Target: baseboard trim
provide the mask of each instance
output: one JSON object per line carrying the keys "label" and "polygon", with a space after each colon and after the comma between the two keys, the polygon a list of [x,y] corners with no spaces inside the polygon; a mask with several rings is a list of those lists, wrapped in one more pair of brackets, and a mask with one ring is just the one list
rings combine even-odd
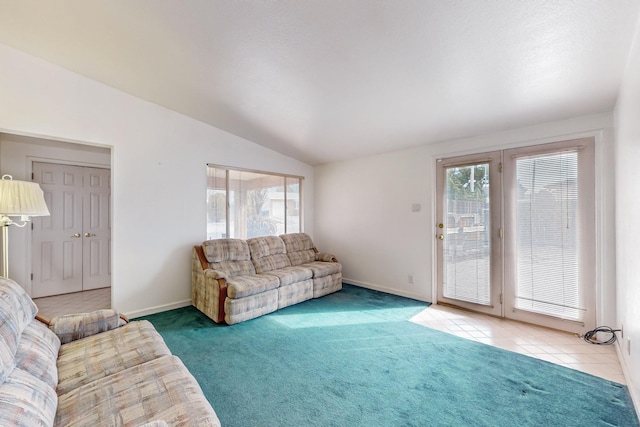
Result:
{"label": "baseboard trim", "polygon": [[639,397],[636,393],[627,367],[626,360],[623,356],[622,342],[619,338],[616,342],[616,350],[619,363],[621,367],[632,402],[633,402],[636,413],[640,418],[640,401]]}
{"label": "baseboard trim", "polygon": [[168,304],[161,305],[148,308],[131,312],[124,313],[129,319],[133,319],[144,316],[175,309],[189,306],[192,304],[190,298],[189,300],[185,300]]}
{"label": "baseboard trim", "polygon": [[394,288],[390,288],[366,282],[358,281],[346,278],[342,278],[343,283],[361,287],[373,290],[387,293],[408,298],[414,299],[420,301],[431,303],[425,296],[408,292],[401,291]]}

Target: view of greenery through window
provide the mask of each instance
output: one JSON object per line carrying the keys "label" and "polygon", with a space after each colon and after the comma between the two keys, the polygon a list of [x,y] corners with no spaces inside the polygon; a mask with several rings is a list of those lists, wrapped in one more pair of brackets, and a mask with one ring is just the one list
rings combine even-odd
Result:
{"label": "view of greenery through window", "polygon": [[268,173],[232,169],[221,166],[208,165],[207,182],[207,239],[224,238],[245,238],[301,232],[301,203],[300,193],[302,178]]}

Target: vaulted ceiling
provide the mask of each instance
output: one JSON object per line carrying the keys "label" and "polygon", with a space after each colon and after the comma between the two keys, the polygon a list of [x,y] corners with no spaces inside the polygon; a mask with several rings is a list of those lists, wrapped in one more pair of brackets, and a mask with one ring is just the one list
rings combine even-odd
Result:
{"label": "vaulted ceiling", "polygon": [[613,110],[638,16],[640,4],[637,0],[413,0],[246,0],[242,1],[188,0],[0,0],[0,42],[115,88],[202,121],[313,165],[370,155],[429,143]]}

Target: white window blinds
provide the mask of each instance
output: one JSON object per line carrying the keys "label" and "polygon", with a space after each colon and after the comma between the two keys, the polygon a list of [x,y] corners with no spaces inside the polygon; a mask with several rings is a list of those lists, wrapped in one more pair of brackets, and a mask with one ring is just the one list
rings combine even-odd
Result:
{"label": "white window blinds", "polygon": [[579,261],[580,255],[580,216],[578,198],[578,151],[555,153],[516,159],[516,270],[517,278],[515,307],[520,309],[572,320],[582,321],[585,311],[585,292],[581,289]]}

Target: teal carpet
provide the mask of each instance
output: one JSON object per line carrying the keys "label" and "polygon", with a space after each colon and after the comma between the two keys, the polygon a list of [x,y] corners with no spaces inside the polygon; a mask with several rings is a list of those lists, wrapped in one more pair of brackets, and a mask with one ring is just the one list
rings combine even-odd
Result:
{"label": "teal carpet", "polygon": [[217,325],[192,307],[147,316],[161,334],[173,353],[179,356],[197,379],[224,426],[368,426],[639,426],[627,388],[623,385],[539,360],[456,337],[411,323],[408,319],[427,307],[426,303],[346,285],[341,292],[293,306],[259,318],[232,326]]}

